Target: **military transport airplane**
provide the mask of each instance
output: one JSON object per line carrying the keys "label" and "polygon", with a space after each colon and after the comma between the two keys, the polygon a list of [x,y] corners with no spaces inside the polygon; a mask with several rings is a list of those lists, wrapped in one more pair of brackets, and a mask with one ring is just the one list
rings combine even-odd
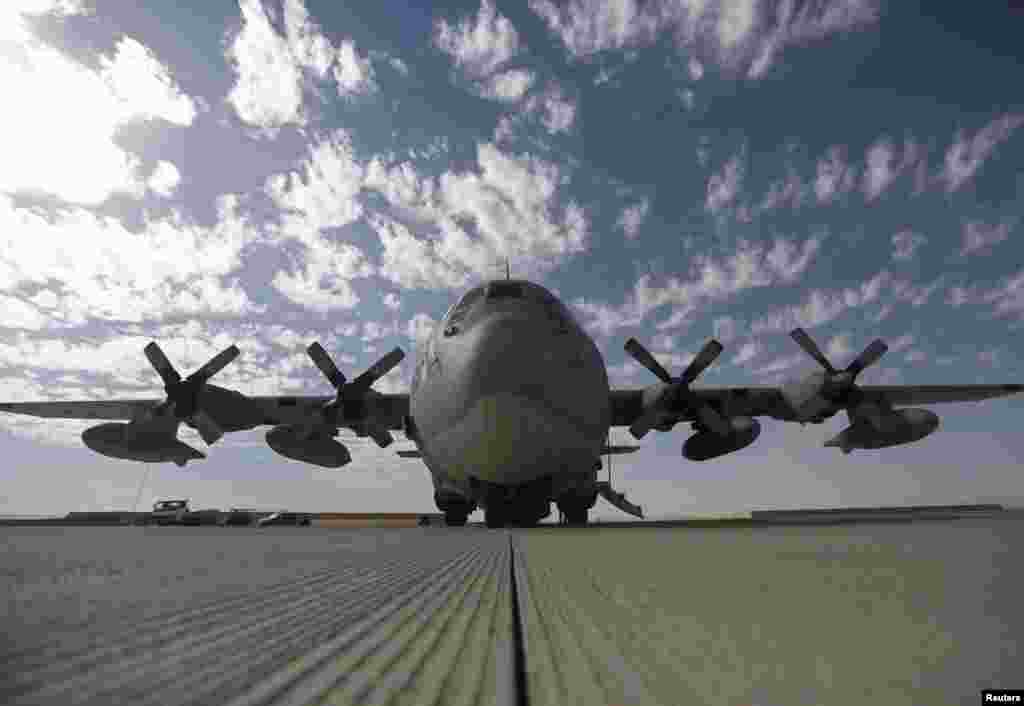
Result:
{"label": "military transport airplane", "polygon": [[722,351],[722,344],[710,339],[679,377],[672,377],[636,339],[627,340],[625,350],[661,381],[643,389],[610,389],[604,361],[596,345],[565,306],[545,288],[525,280],[504,279],[473,287],[449,309],[419,351],[409,394],[381,394],[370,388],[405,356],[398,347],[350,382],[318,342],[306,351],[335,389],[335,396],[249,396],[208,382],[240,353],[233,345],[183,379],[153,341],[143,351],[165,384],[166,399],[0,403],[0,411],[54,418],[124,420],[128,423],[103,423],[82,432],[84,444],[102,455],[140,461],[186,463],[206,456],[176,438],[180,423],[194,427],[209,446],[225,433],[269,425],[265,441],[280,456],[334,469],[352,461],[348,449],[336,439],[340,427],[371,438],[382,448],[393,442],[391,430],[402,430],[417,448],[399,455],[422,458],[432,476],[435,502],[449,525],[465,525],[469,513],[482,506],[488,526],[535,523],[548,516],[553,501],[571,524],[584,524],[599,494],[627,513],[643,514],[598,478],[602,454],[634,452],[639,446],[611,447],[607,442],[610,426],[627,426],[638,440],[652,429],[667,432],[680,422],[690,422],[695,433],[682,446],[682,456],[702,462],[750,446],[761,433],[758,415],[803,423],[821,423],[844,410],[851,425],[825,444],[849,453],[853,449],[876,449],[920,440],[938,428],[938,416],[925,408],[894,409],[898,405],[984,400],[1024,391],[1024,385],[857,386],[856,377],[888,350],[880,339],[873,342],[843,370],[836,370],[802,328],[790,335],[823,369],[802,380],[777,387],[690,387]]}

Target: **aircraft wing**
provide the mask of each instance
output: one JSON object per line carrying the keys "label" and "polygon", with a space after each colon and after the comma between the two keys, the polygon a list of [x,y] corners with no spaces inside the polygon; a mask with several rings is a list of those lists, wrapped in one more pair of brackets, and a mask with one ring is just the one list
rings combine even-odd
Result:
{"label": "aircraft wing", "polygon": [[[321,408],[333,400],[334,396],[280,396],[226,397],[221,405],[215,396],[208,408],[209,415],[226,430],[247,429],[262,425],[293,424],[307,423],[318,418]],[[43,401],[0,403],[0,411],[46,418],[117,420],[132,421],[141,417],[161,403],[163,399],[124,399],[120,400],[75,401]],[[389,430],[403,430],[405,418],[409,409],[408,394],[374,394],[367,401],[367,410],[378,424]]]}
{"label": "aircraft wing", "polygon": [[[1007,396],[1024,392],[1024,384],[1002,384],[998,385],[864,385],[858,386],[868,400],[890,406],[925,405],[929,404],[977,401]],[[732,416],[769,416],[782,420],[796,420],[795,414],[783,395],[781,386],[737,386],[733,387],[692,387],[691,391],[699,400],[709,403],[725,414]],[[616,389],[611,391],[612,426],[629,426],[643,414],[644,389]],[[695,411],[684,406],[673,411],[678,417],[678,421],[692,421],[696,419]]]}
{"label": "aircraft wing", "polygon": [[160,404],[162,399],[137,399],[130,400],[67,401],[63,402],[46,401],[42,402],[28,402],[0,403],[0,411],[39,417],[50,418],[117,420],[131,421]]}

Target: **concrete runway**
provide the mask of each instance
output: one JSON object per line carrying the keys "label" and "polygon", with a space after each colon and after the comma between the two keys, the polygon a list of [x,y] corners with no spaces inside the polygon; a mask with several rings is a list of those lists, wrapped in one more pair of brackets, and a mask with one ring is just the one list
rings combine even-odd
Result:
{"label": "concrete runway", "polygon": [[1020,638],[1024,629],[1024,520],[999,518],[833,526],[564,528],[506,530],[425,528],[375,529],[167,527],[0,527],[0,704],[605,704],[956,704],[977,702],[981,688],[1024,686]]}

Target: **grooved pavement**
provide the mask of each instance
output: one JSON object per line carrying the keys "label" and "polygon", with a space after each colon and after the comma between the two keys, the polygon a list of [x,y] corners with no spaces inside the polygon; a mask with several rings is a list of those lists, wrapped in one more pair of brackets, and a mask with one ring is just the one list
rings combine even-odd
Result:
{"label": "grooved pavement", "polygon": [[763,704],[972,703],[982,688],[1020,688],[1024,521],[972,519],[946,522],[751,528],[546,528],[506,531],[430,528],[405,529],[44,527],[0,529],[0,704],[533,704]]}

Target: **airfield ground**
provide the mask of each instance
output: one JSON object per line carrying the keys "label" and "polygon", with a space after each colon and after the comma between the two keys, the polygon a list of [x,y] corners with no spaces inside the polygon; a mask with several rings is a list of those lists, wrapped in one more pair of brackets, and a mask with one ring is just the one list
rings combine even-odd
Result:
{"label": "airfield ground", "polygon": [[416,528],[412,529],[0,526],[0,641],[0,702],[15,704],[290,704],[323,703],[666,704],[956,704],[976,702],[981,688],[1020,687],[1021,637],[1024,633],[1024,519],[1010,514],[1000,517],[841,525],[540,528],[529,530]]}

